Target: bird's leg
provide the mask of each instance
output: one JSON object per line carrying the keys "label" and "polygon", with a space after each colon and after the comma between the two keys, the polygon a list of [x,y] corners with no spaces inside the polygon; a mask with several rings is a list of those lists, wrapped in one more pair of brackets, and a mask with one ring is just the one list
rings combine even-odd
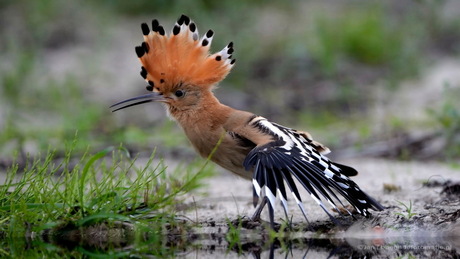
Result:
{"label": "bird's leg", "polygon": [[271,203],[268,204],[269,213],[270,225],[272,230],[275,230],[274,221],[274,209]]}
{"label": "bird's leg", "polygon": [[251,218],[252,221],[260,221],[260,216],[263,210],[263,209],[267,203],[268,202],[268,198],[265,196],[264,196],[261,202],[257,208],[256,209],[252,217]]}
{"label": "bird's leg", "polygon": [[253,204],[254,208],[256,208],[258,203],[259,199],[258,193],[257,193],[255,188],[253,186]]}
{"label": "bird's leg", "polygon": [[[255,212],[251,218],[252,221],[259,221],[261,220],[260,216],[263,210],[263,209],[268,202],[268,197],[266,196],[264,196],[262,200],[260,205],[257,207]],[[269,215],[270,225],[272,229],[275,229],[274,220],[274,209],[273,207],[269,202],[268,207],[269,211]]]}

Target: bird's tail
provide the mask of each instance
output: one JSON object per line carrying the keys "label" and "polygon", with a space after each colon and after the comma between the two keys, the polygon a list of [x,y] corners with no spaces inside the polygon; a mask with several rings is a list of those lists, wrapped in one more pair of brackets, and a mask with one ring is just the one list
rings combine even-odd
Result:
{"label": "bird's tail", "polygon": [[172,87],[183,82],[198,86],[209,87],[224,79],[231,69],[236,60],[232,59],[233,47],[233,43],[231,42],[219,52],[210,55],[209,50],[214,34],[213,30],[208,30],[201,38],[196,25],[188,16],[182,15],[175,24],[170,33],[167,33],[163,27],[156,19],[151,22],[151,29],[147,23],[143,23],[141,27],[144,37],[143,43],[135,48],[138,57],[142,64],[141,75],[149,84],[150,91],[156,88],[162,88],[161,91],[167,91],[166,87]]}

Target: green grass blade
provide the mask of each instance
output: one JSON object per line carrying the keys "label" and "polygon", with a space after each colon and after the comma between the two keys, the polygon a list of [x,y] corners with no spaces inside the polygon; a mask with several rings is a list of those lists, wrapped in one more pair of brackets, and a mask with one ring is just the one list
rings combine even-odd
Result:
{"label": "green grass blade", "polygon": [[79,190],[79,195],[81,207],[82,208],[81,212],[83,217],[85,216],[85,212],[84,191],[86,184],[86,178],[89,172],[92,165],[98,160],[106,156],[106,155],[114,150],[114,147],[109,147],[92,156],[89,160],[85,165],[82,171],[80,179]]}

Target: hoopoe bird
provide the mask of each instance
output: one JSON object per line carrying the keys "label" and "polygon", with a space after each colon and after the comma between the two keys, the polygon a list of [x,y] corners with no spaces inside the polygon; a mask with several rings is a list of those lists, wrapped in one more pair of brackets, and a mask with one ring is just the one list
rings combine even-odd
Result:
{"label": "hoopoe bird", "polygon": [[[164,28],[155,18],[150,27],[145,22],[141,26],[145,41],[134,49],[142,65],[140,74],[148,84],[146,88],[150,93],[119,102],[111,106],[115,111],[136,105],[152,102],[163,103],[170,117],[180,125],[196,151],[203,157],[207,157],[214,152],[210,159],[217,164],[235,174],[252,181],[254,208],[258,205],[252,219],[258,220],[263,209],[268,204],[270,224],[274,227],[274,208],[278,196],[286,216],[288,215],[287,196],[287,185],[303,215],[307,219],[305,208],[294,179],[295,178],[332,220],[335,220],[322,201],[326,200],[340,214],[337,204],[346,208],[338,196],[342,196],[356,212],[366,217],[370,216],[369,209],[384,210],[383,206],[364,192],[348,177],[357,175],[357,171],[350,167],[330,161],[325,155],[330,152],[327,147],[314,140],[309,133],[293,129],[271,122],[265,118],[249,112],[234,109],[219,102],[212,92],[216,85],[227,76],[235,63],[232,54],[234,50],[232,41],[218,53],[210,54],[209,50],[214,34],[210,29],[200,38],[196,24],[188,17],[183,14],[175,24],[170,33],[166,33]],[[345,209],[345,213],[352,215],[350,210]]]}

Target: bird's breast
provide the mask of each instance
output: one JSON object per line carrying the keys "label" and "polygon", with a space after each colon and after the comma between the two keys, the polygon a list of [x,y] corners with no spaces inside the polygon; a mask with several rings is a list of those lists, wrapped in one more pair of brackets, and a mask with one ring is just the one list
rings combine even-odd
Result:
{"label": "bird's breast", "polygon": [[254,147],[246,143],[245,143],[229,133],[221,129],[217,131],[197,132],[198,128],[183,128],[192,145],[201,157],[208,158],[212,153],[211,160],[220,166],[246,179],[251,179],[252,175],[252,172],[246,171],[243,166],[244,160],[249,152]]}

